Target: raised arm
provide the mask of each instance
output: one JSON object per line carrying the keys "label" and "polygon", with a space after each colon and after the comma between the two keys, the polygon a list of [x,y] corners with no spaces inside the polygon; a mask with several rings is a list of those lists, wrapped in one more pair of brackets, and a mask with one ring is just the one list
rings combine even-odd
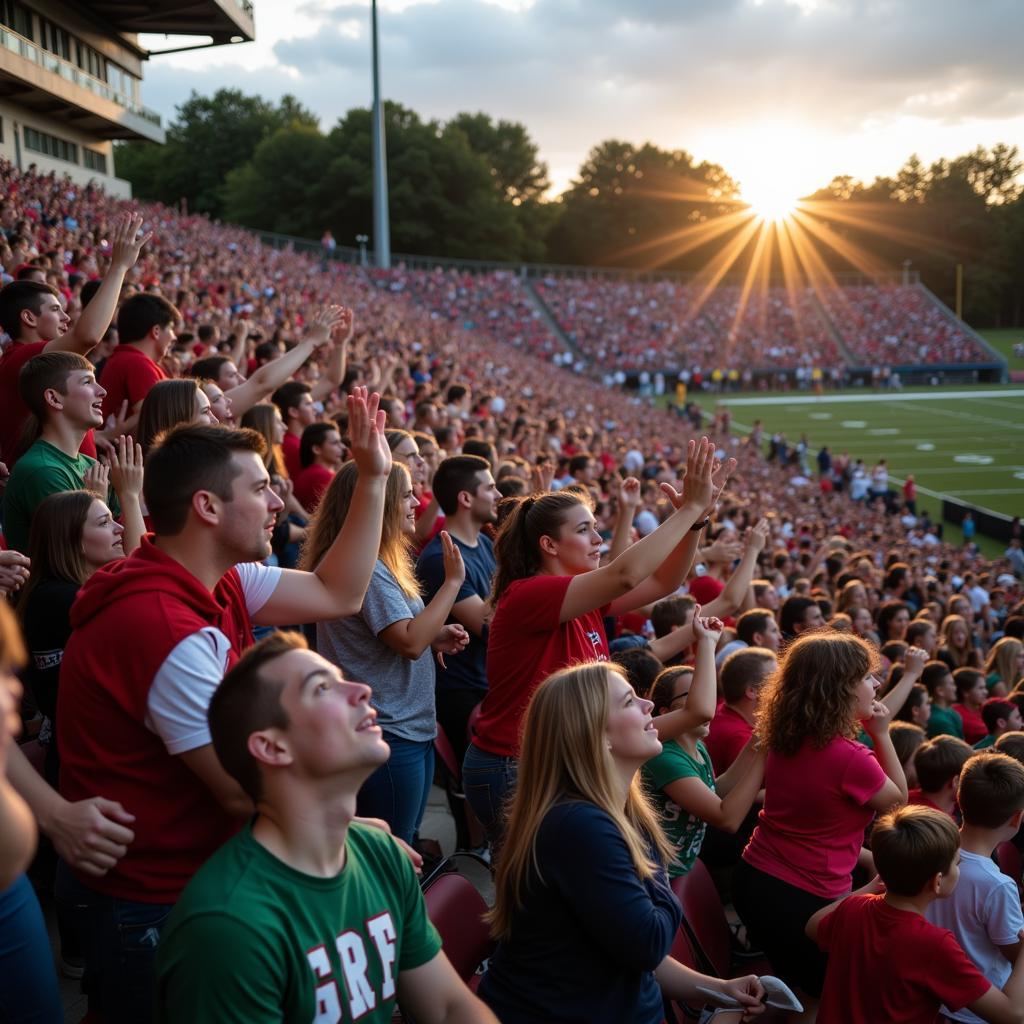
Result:
{"label": "raised arm", "polygon": [[[705,436],[700,442],[690,441],[688,447],[687,476],[678,507],[660,526],[607,565],[571,578],[560,612],[560,621],[564,622],[616,600],[634,591],[672,555],[710,502],[714,492],[713,475],[715,467],[714,446]],[[629,604],[629,609],[648,601],[639,599]]]}
{"label": "raised arm", "polygon": [[658,716],[654,719],[659,739],[663,742],[708,722],[715,716],[717,683],[714,659],[716,646],[725,626],[719,619],[701,617],[701,607],[696,606],[692,624],[697,646],[692,683],[683,708]]}
{"label": "raised arm", "polygon": [[693,777],[678,779],[662,788],[668,797],[681,808],[712,826],[731,833],[735,833],[749,813],[763,780],[765,754],[757,749],[752,740],[729,769],[731,776],[727,781],[723,775],[721,785],[717,778],[715,790],[710,789],[701,779]]}
{"label": "raised arm", "polygon": [[608,560],[613,561],[630,546],[634,520],[641,496],[641,484],[635,477],[628,477],[621,481],[617,494],[616,513]]}
{"label": "raised arm", "polygon": [[899,681],[880,698],[893,716],[897,715],[905,703],[914,684],[918,682],[922,675],[924,666],[928,659],[927,653],[920,648],[912,647],[907,650],[903,660],[904,671]]}
{"label": "raised arm", "polygon": [[120,504],[124,529],[122,541],[125,555],[130,554],[139,546],[146,530],[141,504],[143,477],[143,457],[141,445],[122,435],[118,440],[117,448],[110,455],[110,480]]}
{"label": "raised arm", "polygon": [[361,606],[378,556],[381,537],[385,488],[391,465],[391,453],[384,436],[385,413],[378,409],[380,395],[375,393],[367,398],[366,388],[357,388],[348,396],[349,428],[352,454],[358,468],[358,479],[345,523],[320,563],[312,573],[285,569],[271,597],[255,617],[256,624],[271,625],[329,620],[355,614]]}
{"label": "raised arm", "polygon": [[354,329],[354,315],[351,309],[341,306],[341,317],[333,329],[334,346],[331,351],[323,374],[313,387],[311,393],[314,400],[324,402],[343,383],[347,362],[347,353]]}
{"label": "raised arm", "polygon": [[867,804],[871,809],[881,812],[890,810],[893,806],[905,804],[908,798],[908,787],[904,771],[894,747],[888,727],[892,719],[892,712],[883,702],[876,700],[873,705],[873,715],[861,724],[873,741],[875,757],[888,778],[881,788]]}
{"label": "raised arm", "polygon": [[444,581],[424,610],[413,618],[401,620],[392,624],[378,634],[378,638],[402,656],[413,660],[419,657],[432,644],[442,631],[465,577],[465,567],[459,550],[445,530],[440,533],[445,571]]}
{"label": "raised arm", "polygon": [[7,779],[7,762],[10,750],[16,747],[14,738],[20,730],[19,700],[22,692],[21,686],[13,676],[8,675],[7,682],[0,681],[0,888],[6,888],[27,868],[36,847],[36,825],[28,805]]}
{"label": "raised arm", "polygon": [[767,519],[762,518],[748,533],[746,545],[739,563],[727,581],[723,591],[704,609],[707,614],[721,616],[728,616],[739,610],[747,599],[759,556],[768,538],[770,527]]}
{"label": "raised arm", "polygon": [[246,344],[248,336],[248,324],[243,320],[239,319],[234,325],[231,336],[232,346],[230,357],[236,367],[242,366],[246,356]]}
{"label": "raised arm", "polygon": [[305,338],[288,352],[258,369],[242,384],[225,392],[231,400],[233,414],[238,417],[271,394],[294,375],[317,348],[327,343],[332,327],[340,319],[342,307],[330,306],[319,312],[313,319]]}
{"label": "raised arm", "polygon": [[142,247],[152,238],[152,231],[137,237],[143,221],[142,216],[132,212],[117,222],[113,232],[111,260],[107,273],[92,300],[82,312],[74,327],[64,335],[50,341],[43,351],[70,351],[86,356],[99,342],[109,327],[116,310],[125,276],[137,261]]}

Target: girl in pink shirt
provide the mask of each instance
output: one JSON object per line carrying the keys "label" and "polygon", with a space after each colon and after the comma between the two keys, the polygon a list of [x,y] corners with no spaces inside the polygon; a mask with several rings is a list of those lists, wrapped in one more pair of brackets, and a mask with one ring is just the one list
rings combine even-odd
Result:
{"label": "girl in pink shirt", "polygon": [[[805,923],[816,911],[851,890],[852,873],[860,857],[864,831],[876,813],[907,801],[907,783],[888,731],[891,711],[877,699],[877,656],[865,641],[849,634],[814,633],[801,636],[788,648],[777,672],[766,683],[757,714],[757,732],[767,753],[764,781],[765,797],[756,828],[734,876],[733,899],[754,943],[764,950],[777,974],[798,990],[806,1007],[821,993],[826,958],[804,934]],[[855,739],[860,723],[874,742],[874,753]]]}

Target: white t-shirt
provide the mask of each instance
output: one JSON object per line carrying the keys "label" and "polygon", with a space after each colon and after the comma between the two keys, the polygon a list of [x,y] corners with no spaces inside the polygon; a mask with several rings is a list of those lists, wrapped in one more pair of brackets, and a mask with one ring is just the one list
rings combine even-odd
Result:
{"label": "white t-shirt", "polygon": [[[1024,926],[1020,898],[1015,884],[1010,877],[1003,875],[991,858],[961,851],[960,877],[951,897],[934,901],[927,909],[925,916],[931,922],[952,932],[968,957],[995,987],[1002,988],[1011,974],[1011,966],[996,946],[1010,946],[1018,941],[1018,933]],[[942,1012],[956,1020],[973,1024],[982,1020],[965,1008],[954,1013],[943,1006]]]}
{"label": "white t-shirt", "polygon": [[[210,701],[226,672],[231,645],[227,635],[213,626],[204,628],[180,641],[167,657],[156,674],[148,694],[145,724],[162,739],[170,755],[177,755],[205,746],[211,742],[207,721],[207,711]],[[239,575],[250,617],[254,616],[270,599],[281,577],[282,569],[256,563],[241,563],[235,567]]]}

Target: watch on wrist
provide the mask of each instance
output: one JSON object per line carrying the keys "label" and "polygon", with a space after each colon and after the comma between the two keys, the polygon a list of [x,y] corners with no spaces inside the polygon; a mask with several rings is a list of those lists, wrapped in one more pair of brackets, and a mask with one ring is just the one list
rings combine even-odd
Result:
{"label": "watch on wrist", "polygon": [[711,519],[709,515],[702,520],[696,523],[689,529],[694,532],[698,532],[709,526]]}

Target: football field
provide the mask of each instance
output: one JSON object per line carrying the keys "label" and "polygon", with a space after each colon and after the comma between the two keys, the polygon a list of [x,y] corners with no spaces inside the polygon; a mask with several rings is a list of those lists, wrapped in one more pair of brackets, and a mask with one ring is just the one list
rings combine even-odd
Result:
{"label": "football field", "polygon": [[[822,445],[828,445],[833,454],[845,451],[864,460],[869,469],[881,457],[887,458],[891,474],[901,479],[913,472],[920,494],[918,505],[928,507],[927,496],[951,496],[969,504],[1013,516],[1024,514],[1024,387],[1007,386],[988,389],[933,389],[911,392],[826,394],[820,397],[798,393],[790,396],[724,396],[719,400],[730,408],[736,432],[745,432],[757,418],[762,421],[766,438],[780,429],[793,444],[805,433],[810,443],[812,469],[817,469],[814,457]],[[709,395],[703,404],[709,411],[713,404]]]}

